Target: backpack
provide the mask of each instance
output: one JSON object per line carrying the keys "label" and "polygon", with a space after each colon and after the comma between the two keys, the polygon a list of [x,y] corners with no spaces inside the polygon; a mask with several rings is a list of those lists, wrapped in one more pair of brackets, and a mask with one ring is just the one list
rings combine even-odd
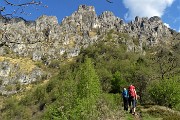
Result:
{"label": "backpack", "polygon": [[131,85],[129,88],[129,96],[134,98],[136,95],[135,91],[135,87]]}

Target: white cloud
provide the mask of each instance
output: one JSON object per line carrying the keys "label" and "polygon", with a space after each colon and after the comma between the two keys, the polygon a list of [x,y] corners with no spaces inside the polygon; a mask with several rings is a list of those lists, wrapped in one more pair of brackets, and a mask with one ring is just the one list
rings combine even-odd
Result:
{"label": "white cloud", "polygon": [[176,0],[123,0],[123,2],[125,6],[129,10],[126,17],[129,19],[135,19],[133,18],[137,16],[142,17],[148,17],[157,16],[161,17],[163,15],[166,8],[172,5],[172,3]]}
{"label": "white cloud", "polygon": [[180,26],[178,31],[179,33],[180,31]]}
{"label": "white cloud", "polygon": [[168,27],[169,29],[170,27],[170,25],[166,23],[163,24]]}

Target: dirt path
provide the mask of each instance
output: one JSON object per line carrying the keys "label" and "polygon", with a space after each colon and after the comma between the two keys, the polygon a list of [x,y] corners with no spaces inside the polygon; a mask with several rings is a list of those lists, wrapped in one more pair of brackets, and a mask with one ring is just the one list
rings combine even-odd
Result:
{"label": "dirt path", "polygon": [[139,112],[138,112],[134,115],[133,116],[134,120],[143,120],[142,117],[141,113]]}

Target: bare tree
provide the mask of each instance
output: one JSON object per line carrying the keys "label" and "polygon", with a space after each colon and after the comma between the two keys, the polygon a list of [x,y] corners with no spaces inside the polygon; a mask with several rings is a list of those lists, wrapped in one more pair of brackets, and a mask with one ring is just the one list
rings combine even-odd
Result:
{"label": "bare tree", "polygon": [[[40,6],[44,7],[48,7],[47,6],[42,4],[42,0],[1,0],[0,11],[0,16],[6,16],[11,17],[15,14],[19,13],[24,14],[29,14],[27,13],[26,13],[24,9],[27,7],[32,6],[36,6],[36,8]],[[13,7],[14,7],[14,9],[11,13],[7,13],[6,11],[8,6]],[[109,3],[114,3],[110,0],[105,0]]]}
{"label": "bare tree", "polygon": [[154,59],[158,65],[158,73],[160,73],[161,77],[161,79],[165,79],[163,78],[173,75],[175,71],[178,66],[178,60],[177,56],[174,55],[174,52],[170,51],[165,48],[160,48],[160,49],[156,54],[154,58]]}
{"label": "bare tree", "polygon": [[113,3],[113,2],[109,0],[105,0],[108,1],[106,2]]}
{"label": "bare tree", "polygon": [[[17,13],[25,14],[29,14],[27,13],[26,13],[24,9],[27,7],[32,6],[37,6],[34,8],[40,7],[38,6],[48,7],[45,5],[43,5],[41,1],[33,0],[26,0],[20,1],[22,0],[15,0],[17,1],[13,0],[2,0],[2,4],[3,3],[0,7],[0,15],[7,16],[12,16]],[[14,9],[11,13],[7,13],[6,11],[10,5],[11,8],[12,7],[14,7]]]}

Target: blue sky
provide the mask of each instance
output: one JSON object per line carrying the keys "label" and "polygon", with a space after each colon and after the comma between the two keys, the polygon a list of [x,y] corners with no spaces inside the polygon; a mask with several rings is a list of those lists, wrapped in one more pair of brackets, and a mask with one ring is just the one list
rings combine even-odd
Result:
{"label": "blue sky", "polygon": [[[104,11],[112,11],[115,15],[115,16],[119,17],[125,21],[126,22],[133,20],[135,16],[146,17],[159,16],[166,25],[173,29],[180,32],[180,0],[110,0],[114,3],[111,3],[113,4],[106,2],[106,0],[41,0],[43,3],[43,5],[47,5],[49,7],[47,8],[40,6],[39,7],[35,6],[31,6],[24,8],[25,12],[29,15],[19,14],[15,14],[22,17],[26,19],[27,20],[35,20],[40,16],[44,14],[51,16],[55,16],[58,18],[59,24],[65,16],[69,16],[75,11],[76,11],[79,5],[83,4],[91,6],[94,6],[96,11],[97,15],[99,15]],[[6,13],[10,13],[17,8],[8,7],[4,4],[2,0],[0,2],[0,6],[5,6],[6,8]],[[27,0],[8,0],[11,1],[17,1],[20,3],[24,1],[29,1]]]}

